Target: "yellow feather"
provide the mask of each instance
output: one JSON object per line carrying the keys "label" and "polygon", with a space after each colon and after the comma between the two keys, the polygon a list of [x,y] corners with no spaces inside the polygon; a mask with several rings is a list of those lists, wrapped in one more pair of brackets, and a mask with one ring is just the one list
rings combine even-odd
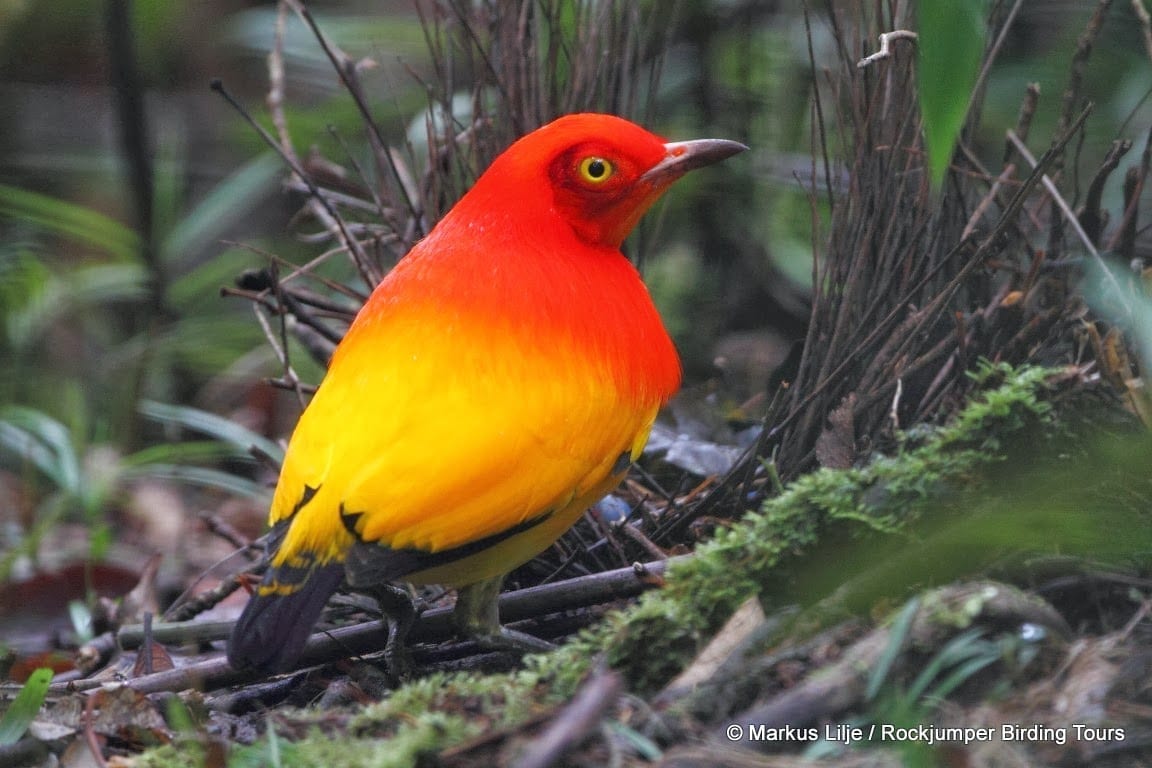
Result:
{"label": "yellow feather", "polygon": [[[558,340],[549,349],[524,350],[525,340],[493,332],[485,323],[442,325],[421,312],[408,317],[369,325],[356,338],[344,341],[352,352],[337,359],[294,433],[271,511],[272,523],[295,515],[272,564],[289,563],[296,553],[314,553],[320,563],[341,560],[352,540],[340,513],[359,514],[357,537],[390,548],[437,552],[469,544],[548,512],[548,522],[467,560],[449,582],[458,585],[508,571],[550,544],[586,507],[620,481],[612,472],[622,453],[634,456],[645,441],[658,406],[639,407],[619,393],[605,367]],[[306,488],[317,489],[313,497],[300,507]]]}

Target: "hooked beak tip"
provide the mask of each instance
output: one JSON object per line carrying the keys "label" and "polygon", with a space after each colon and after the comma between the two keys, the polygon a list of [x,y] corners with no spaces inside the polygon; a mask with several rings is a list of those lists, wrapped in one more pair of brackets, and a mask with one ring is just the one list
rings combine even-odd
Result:
{"label": "hooked beak tip", "polygon": [[716,163],[741,152],[748,150],[747,146],[738,142],[720,139],[699,139],[665,144],[666,156],[641,176],[641,180],[652,183],[669,182],[692,170]]}

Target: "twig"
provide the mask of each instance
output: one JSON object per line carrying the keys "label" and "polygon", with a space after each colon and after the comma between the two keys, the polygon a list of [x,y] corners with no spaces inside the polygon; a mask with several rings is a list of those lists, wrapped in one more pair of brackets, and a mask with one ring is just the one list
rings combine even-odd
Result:
{"label": "twig", "polygon": [[287,4],[281,0],[277,5],[273,44],[268,56],[269,89],[266,99],[271,119],[276,130],[282,151],[299,166],[299,159],[293,146],[284,109],[285,73],[283,53],[287,16]]}
{"label": "twig", "polygon": [[[190,598],[185,599],[186,592],[180,596],[166,612],[164,618],[172,622],[185,622],[216,605],[241,587],[246,577],[245,572],[226,579],[214,588]],[[250,548],[242,551],[248,552]]]}
{"label": "twig", "polygon": [[1133,143],[1129,140],[1115,140],[1112,144],[1102,163],[1090,182],[1086,195],[1084,204],[1078,217],[1084,230],[1093,243],[1099,242],[1105,222],[1101,204],[1105,184],[1123,157],[1130,149]]}
{"label": "twig", "polygon": [[566,754],[586,740],[597,727],[608,710],[612,707],[623,688],[623,678],[616,672],[601,668],[583,683],[572,700],[556,716],[540,736],[527,745],[519,760],[513,763],[514,768],[547,768],[561,763]]}
{"label": "twig", "polygon": [[897,377],[895,387],[895,392],[892,399],[889,411],[889,416],[893,430],[900,430],[899,411],[900,403],[903,392],[903,377]]}
{"label": "twig", "polygon": [[261,311],[258,305],[253,305],[254,314],[267,342],[274,352],[284,371],[284,379],[290,383],[289,388],[295,391],[301,408],[305,407],[306,402],[302,392],[299,387],[300,380],[289,360],[287,346],[278,342],[277,337],[267,319]]}
{"label": "twig", "polygon": [[215,514],[207,512],[203,512],[198,516],[209,532],[225,541],[237,549],[246,549],[250,543],[247,538],[228,523]]}
{"label": "twig", "polygon": [[648,553],[657,558],[662,560],[667,558],[667,554],[657,545],[653,542],[637,527],[626,522],[617,526],[612,527],[620,531],[644,548]]}
{"label": "twig", "polygon": [[1015,0],[1005,19],[1000,25],[1000,31],[995,40],[985,54],[980,71],[970,91],[968,104],[964,113],[970,118],[977,100],[983,90],[993,64],[1003,46],[1013,22],[1025,0]]}
{"label": "twig", "polygon": [[96,765],[102,768],[106,768],[107,764],[96,732],[94,727],[96,696],[87,697],[81,718],[82,732],[87,746]]}
{"label": "twig", "polygon": [[1131,0],[1132,9],[1140,24],[1144,45],[1150,61],[1152,63],[1152,17],[1144,6],[1144,0]]}
{"label": "twig", "polygon": [[1073,111],[1080,94],[1085,71],[1095,42],[1103,26],[1108,11],[1113,0],[1098,0],[1095,11],[1078,38],[1069,73],[1069,79],[1062,97],[1062,102],[1057,125],[1057,133],[1063,133],[1067,125],[1071,122]]}
{"label": "twig", "polygon": [[[667,559],[506,593],[500,596],[499,607],[502,620],[509,623],[531,619],[550,614],[598,605],[636,596],[659,584],[669,565],[686,560],[690,554]],[[233,670],[222,656],[133,679],[126,684],[143,693],[199,688],[203,690],[249,682],[254,679],[252,673]],[[383,621],[374,620],[313,634],[305,647],[299,666],[312,666],[381,650],[386,633]],[[221,639],[231,631],[232,622],[202,622],[178,625],[166,622],[152,625],[153,636],[160,642],[188,642]],[[411,642],[441,642],[454,636],[450,607],[423,612],[409,636]],[[142,626],[125,626],[118,635],[121,645],[130,646],[138,643],[143,634]],[[53,691],[88,689],[100,685],[100,681],[87,680],[64,685],[52,684]],[[111,635],[102,636],[101,643],[112,642]]]}
{"label": "twig", "polygon": [[1137,176],[1131,190],[1126,189],[1124,217],[1119,224],[1116,232],[1107,245],[1108,250],[1120,252],[1125,238],[1129,238],[1133,241],[1126,249],[1130,253],[1134,244],[1135,234],[1136,215],[1142,190],[1152,168],[1152,127],[1150,127],[1146,139]]}
{"label": "twig", "polygon": [[[1078,218],[1067,203],[1050,177],[1046,173],[1041,175],[1040,180],[1043,185],[1068,222],[1077,234],[1085,248],[1098,264],[1112,288],[1116,291],[1117,299],[1123,301],[1125,311],[1130,314],[1132,309],[1123,298],[1123,291],[1081,225]],[[1036,159],[1010,128],[1007,133],[1008,138],[1012,143],[1017,152],[1035,169],[1039,167]],[[1081,119],[1075,125],[1082,123]]]}
{"label": "twig", "polygon": [[408,192],[401,173],[376,122],[372,117],[358,82],[353,80],[353,66],[346,55],[336,50],[322,32],[308,8],[296,0],[289,0],[294,9],[311,30],[343,82],[359,111],[372,138],[376,144],[376,148],[387,160],[386,165],[393,175],[412,221],[419,222],[420,215]]}
{"label": "twig", "polygon": [[[992,231],[979,245],[958,272],[923,311],[920,327],[926,327],[928,320],[936,315],[975,268],[981,264],[1014,221],[1025,200],[1058,154],[1087,118],[1091,111],[1090,104],[1041,158],[1029,177],[1016,192]],[[866,349],[871,349],[874,341],[889,331],[892,322],[903,312],[913,296],[960,253],[971,246],[971,241],[961,241],[931,269],[926,272],[906,293],[907,298],[896,303],[887,315],[875,325],[863,342],[842,358],[830,373],[820,378],[798,403],[770,430],[766,440],[776,437],[807,409],[809,405],[846,371]],[[908,333],[907,337],[910,341],[918,337],[918,333]]]}
{"label": "twig", "polygon": [[858,61],[856,65],[859,68],[865,68],[876,61],[889,58],[891,54],[890,46],[893,41],[906,40],[913,42],[918,41],[918,34],[910,30],[894,30],[879,34],[880,49],[876,52]]}
{"label": "twig", "polygon": [[222,96],[253,129],[264,142],[275,151],[298,178],[308,186],[311,198],[319,208],[313,212],[328,226],[337,233],[338,238],[351,257],[362,278],[370,289],[379,281],[366,268],[368,262],[358,241],[348,232],[346,224],[310,177],[300,165],[296,158],[288,154],[268,132],[226,89],[220,79],[213,79],[209,86]]}

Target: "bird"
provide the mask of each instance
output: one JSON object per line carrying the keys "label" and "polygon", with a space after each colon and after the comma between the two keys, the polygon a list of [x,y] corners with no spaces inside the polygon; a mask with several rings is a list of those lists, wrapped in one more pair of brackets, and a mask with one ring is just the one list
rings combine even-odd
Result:
{"label": "bird", "polygon": [[265,573],[231,632],[226,655],[234,669],[274,673],[296,662],[329,597],[344,583],[376,594],[383,608],[395,582],[444,585],[458,589],[452,622],[459,633],[492,648],[539,649],[549,644],[500,625],[496,601],[505,575],[547,548],[577,521],[583,512],[618,485],[641,452],[660,408],[676,393],[682,380],[679,356],[637,269],[621,251],[623,242],[650,206],[683,174],[747,150],[742,143],[717,138],[670,142],[621,117],[580,112],[560,117],[518,139],[497,157],[439,222],[377,284],[331,356],[326,374],[291,435],[271,504]]}

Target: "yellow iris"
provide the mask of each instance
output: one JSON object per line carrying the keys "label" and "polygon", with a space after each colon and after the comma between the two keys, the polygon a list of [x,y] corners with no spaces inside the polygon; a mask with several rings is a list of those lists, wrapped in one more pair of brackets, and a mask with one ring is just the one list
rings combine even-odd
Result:
{"label": "yellow iris", "polygon": [[614,172],[614,165],[609,161],[601,157],[591,156],[583,159],[579,165],[579,171],[582,178],[586,181],[593,184],[599,184],[604,182],[610,178]]}

